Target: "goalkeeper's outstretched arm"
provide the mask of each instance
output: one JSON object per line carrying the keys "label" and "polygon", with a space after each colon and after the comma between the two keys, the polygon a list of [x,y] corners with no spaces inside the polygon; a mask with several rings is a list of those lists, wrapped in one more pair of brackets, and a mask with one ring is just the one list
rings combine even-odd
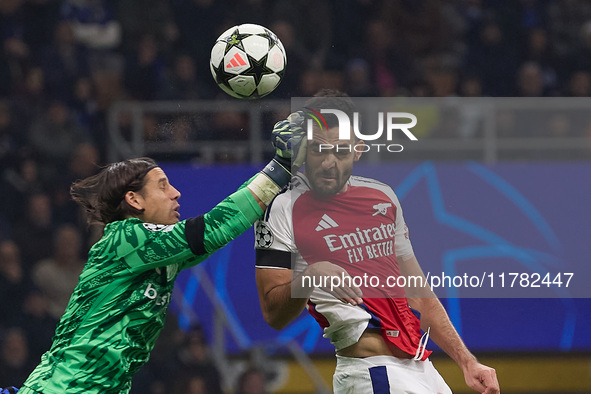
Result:
{"label": "goalkeeper's outstretched arm", "polygon": [[[276,124],[273,130],[273,144],[275,148],[275,156],[259,173],[254,176],[235,192],[218,204],[210,211],[198,219],[198,226],[189,226],[199,231],[194,234],[186,234],[192,238],[196,237],[203,239],[201,251],[205,254],[210,254],[240,235],[261,218],[266,208],[280,191],[287,186],[291,178],[292,158],[300,152],[305,135],[301,127],[286,127],[284,120]],[[299,149],[294,149],[295,145]]]}

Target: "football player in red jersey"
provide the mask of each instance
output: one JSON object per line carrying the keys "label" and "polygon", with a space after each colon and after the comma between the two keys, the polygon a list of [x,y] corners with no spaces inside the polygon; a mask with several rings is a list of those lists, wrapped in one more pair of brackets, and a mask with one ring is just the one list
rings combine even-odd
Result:
{"label": "football player in red jersey", "polygon": [[[262,312],[267,324],[281,330],[306,308],[324,330],[324,336],[330,339],[336,350],[337,365],[333,380],[334,393],[451,393],[450,389],[428,359],[427,341],[430,336],[462,369],[468,386],[481,393],[492,394],[501,393],[495,370],[480,363],[466,347],[450,321],[441,303],[427,285],[401,288],[376,286],[388,277],[424,277],[411,245],[399,200],[389,186],[372,179],[352,176],[353,164],[361,157],[363,142],[353,136],[348,140],[339,139],[338,123],[326,116],[326,130],[314,126],[313,138],[307,142],[304,172],[293,177],[290,191],[277,196],[268,208],[263,220],[256,224],[256,280]],[[318,111],[323,108],[339,109],[353,119],[354,103],[341,92],[324,90],[306,104],[306,108]],[[294,122],[295,114],[289,127],[301,127],[301,120]],[[367,277],[376,278],[376,283],[367,283]],[[287,127],[284,123],[275,127]]]}

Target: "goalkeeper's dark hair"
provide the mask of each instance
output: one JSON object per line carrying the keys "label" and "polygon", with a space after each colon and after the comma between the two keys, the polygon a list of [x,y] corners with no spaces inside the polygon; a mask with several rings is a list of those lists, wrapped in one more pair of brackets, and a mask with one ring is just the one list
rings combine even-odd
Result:
{"label": "goalkeeper's dark hair", "polygon": [[142,158],[130,159],[110,164],[104,167],[98,174],[73,183],[70,189],[70,194],[73,200],[79,204],[84,210],[89,224],[97,223],[106,224],[129,217],[137,216],[143,212],[126,203],[125,196],[128,191],[139,192],[144,186],[146,182],[146,174],[152,169],[158,167],[157,163],[151,158],[143,157]]}
{"label": "goalkeeper's dark hair", "polygon": [[[311,98],[305,102],[305,108],[320,112],[321,109],[336,109],[346,113],[350,120],[352,121],[356,107],[353,101],[349,95],[339,90],[333,89],[321,89]],[[338,121],[337,117],[331,114],[322,114],[329,128],[338,126]]]}

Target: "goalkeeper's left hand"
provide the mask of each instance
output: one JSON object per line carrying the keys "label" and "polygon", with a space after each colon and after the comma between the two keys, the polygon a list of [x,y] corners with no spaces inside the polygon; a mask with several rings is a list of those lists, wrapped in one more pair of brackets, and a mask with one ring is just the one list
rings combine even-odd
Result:
{"label": "goalkeeper's left hand", "polygon": [[19,391],[20,390],[13,386],[9,386],[11,387],[3,388],[5,389],[0,388],[0,394],[15,394],[19,392]]}
{"label": "goalkeeper's left hand", "polygon": [[275,156],[263,169],[261,173],[265,175],[265,178],[258,177],[252,180],[248,187],[255,196],[257,196],[261,203],[268,206],[277,193],[289,184],[293,173],[299,169],[303,164],[305,159],[306,135],[303,128],[304,116],[302,112],[295,112],[286,119],[275,124],[272,134],[273,137],[272,142],[275,149]]}
{"label": "goalkeeper's left hand", "polygon": [[280,121],[276,123],[273,129],[273,144],[275,148],[275,156],[281,164],[285,163],[291,167],[292,172],[296,172],[305,162],[307,138],[303,127],[305,118],[303,111],[298,111],[289,115],[286,120]]}

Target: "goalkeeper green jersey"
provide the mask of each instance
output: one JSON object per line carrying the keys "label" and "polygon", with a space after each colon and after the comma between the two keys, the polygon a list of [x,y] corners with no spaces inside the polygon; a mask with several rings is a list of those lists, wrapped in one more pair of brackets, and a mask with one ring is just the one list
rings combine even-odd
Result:
{"label": "goalkeeper green jersey", "polygon": [[42,356],[41,362],[25,382],[21,393],[65,394],[84,393],[129,393],[133,376],[147,360],[163,327],[175,280],[182,269],[195,265],[206,259],[209,255],[246,230],[262,215],[263,211],[247,189],[243,188],[226,199],[205,215],[183,221],[173,225],[161,225],[146,223],[136,218],[132,218],[107,224],[103,237],[91,248],[87,262],[65,312],[57,327],[51,349]]}

